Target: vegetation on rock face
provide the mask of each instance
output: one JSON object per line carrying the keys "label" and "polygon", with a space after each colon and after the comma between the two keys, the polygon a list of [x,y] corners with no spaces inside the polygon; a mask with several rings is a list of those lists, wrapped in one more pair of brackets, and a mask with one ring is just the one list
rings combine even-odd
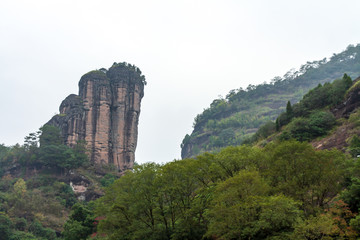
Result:
{"label": "vegetation on rock face", "polygon": [[[128,72],[132,72],[139,76],[142,83],[145,85],[147,84],[145,77],[142,73],[140,69],[136,66],[126,62],[116,63],[115,61],[112,66],[109,70],[112,68],[116,68],[121,69]],[[102,71],[107,72],[104,68],[103,70],[99,70]]]}
{"label": "vegetation on rock face", "polygon": [[[194,156],[205,151],[213,151],[229,145],[238,145],[250,137],[257,131],[259,127],[269,121],[274,121],[281,112],[285,111],[286,102],[296,103],[302,99],[304,94],[312,88],[320,84],[325,84],[307,95],[317,95],[317,100],[311,103],[303,99],[305,106],[309,104],[323,104],[327,105],[328,103],[337,104],[340,100],[338,96],[343,97],[343,91],[352,81],[339,81],[335,82],[331,91],[327,91],[329,86],[325,83],[341,77],[345,73],[352,78],[360,77],[360,43],[356,46],[349,45],[346,50],[339,54],[334,54],[329,60],[325,59],[319,61],[309,62],[300,67],[299,71],[291,70],[282,77],[275,77],[269,84],[265,83],[257,86],[251,85],[244,89],[231,90],[224,99],[216,99],[211,103],[209,108],[205,109],[201,114],[197,115],[194,121],[194,129],[191,135],[186,135],[181,145],[182,151],[182,158]],[[325,92],[329,94],[325,100],[323,93]]]}
{"label": "vegetation on rock face", "polygon": [[[53,126],[45,125],[36,133],[32,133],[25,137],[25,144],[21,146],[17,145],[9,147],[0,144],[0,239],[20,240],[29,239],[47,239],[51,240],[59,238],[62,231],[64,239],[80,239],[81,235],[85,240],[94,228],[93,220],[89,215],[89,220],[82,220],[74,217],[79,211],[87,207],[78,204],[79,201],[69,183],[70,179],[69,171],[73,172],[80,167],[90,167],[84,143],[80,142],[72,148],[63,145],[59,129]],[[76,223],[82,230],[74,230]],[[67,222],[66,221],[71,208],[72,212]],[[113,180],[107,179],[107,184]]]}
{"label": "vegetation on rock face", "polygon": [[145,77],[142,73],[140,69],[136,66],[129,63],[125,62],[118,63],[114,62],[111,68],[108,70],[104,68],[102,68],[98,70],[93,70],[83,75],[83,78],[89,77],[93,78],[106,79],[107,77],[107,72],[111,69],[116,68],[120,69],[125,72],[131,72],[136,74],[144,85],[148,84],[147,83]]}
{"label": "vegetation on rock face", "polygon": [[332,83],[319,84],[318,86],[307,93],[299,103],[292,105],[289,101],[286,107],[286,111],[280,114],[274,123],[270,121],[266,124],[260,127],[258,131],[250,138],[245,140],[244,143],[249,144],[266,138],[282,129],[279,139],[286,140],[293,138],[299,141],[309,141],[327,134],[336,124],[336,120],[334,116],[330,111],[334,107],[344,101],[348,91],[351,87],[353,83],[350,77],[346,74],[344,74],[343,78],[336,80]]}

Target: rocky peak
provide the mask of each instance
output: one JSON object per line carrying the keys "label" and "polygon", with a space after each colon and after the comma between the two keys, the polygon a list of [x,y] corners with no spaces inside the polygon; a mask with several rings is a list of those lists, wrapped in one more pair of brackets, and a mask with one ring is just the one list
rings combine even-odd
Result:
{"label": "rocky peak", "polygon": [[82,104],[81,100],[79,96],[74,94],[70,94],[65,100],[63,100],[59,108],[60,115],[61,114],[71,114],[71,112],[75,110],[79,110],[82,108]]}
{"label": "rocky peak", "polygon": [[145,78],[141,73],[140,69],[133,65],[125,63],[114,63],[112,67],[108,70],[104,69],[92,71],[82,76],[79,82],[79,95],[71,94],[60,105],[60,113],[52,118],[48,123],[55,126],[60,127],[65,144],[72,146],[79,141],[85,141],[88,149],[91,161],[97,164],[113,164],[121,171],[132,168],[135,160],[135,151],[137,143],[137,130],[140,111],[141,100],[144,95]]}

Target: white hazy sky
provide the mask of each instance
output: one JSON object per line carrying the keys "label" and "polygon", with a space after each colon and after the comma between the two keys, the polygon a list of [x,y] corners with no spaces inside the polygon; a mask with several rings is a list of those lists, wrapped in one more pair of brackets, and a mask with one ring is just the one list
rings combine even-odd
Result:
{"label": "white hazy sky", "polygon": [[110,67],[113,62],[127,62],[137,65],[145,75],[148,83],[142,103],[136,161],[142,163],[149,161],[165,162],[180,158],[180,144],[186,133],[191,133],[193,119],[219,95],[225,96],[230,90],[271,80],[275,76],[282,75],[292,68],[297,68],[308,61],[318,60],[343,50],[350,44],[360,43],[359,0],[220,0],[154,0],[112,0],[22,0],[0,0],[0,142],[9,145],[23,143],[23,139],[29,132],[34,132],[56,114],[61,101],[69,94],[78,92],[78,82],[81,76],[91,70]]}

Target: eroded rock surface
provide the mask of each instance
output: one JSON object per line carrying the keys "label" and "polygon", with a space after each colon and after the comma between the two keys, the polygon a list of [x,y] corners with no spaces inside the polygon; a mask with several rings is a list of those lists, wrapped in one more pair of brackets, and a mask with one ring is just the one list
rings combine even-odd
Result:
{"label": "eroded rock surface", "polygon": [[132,65],[125,63],[114,63],[112,67],[108,70],[103,69],[87,73],[80,79],[79,86],[79,95],[71,94],[60,105],[60,114],[56,115],[47,123],[59,127],[64,139],[64,143],[70,146],[74,145],[79,141],[85,141],[88,149],[91,161],[97,164],[113,164],[121,171],[132,168],[135,160],[135,150],[137,145],[138,125],[140,110],[141,100],[144,94],[144,89],[145,79],[138,68]]}

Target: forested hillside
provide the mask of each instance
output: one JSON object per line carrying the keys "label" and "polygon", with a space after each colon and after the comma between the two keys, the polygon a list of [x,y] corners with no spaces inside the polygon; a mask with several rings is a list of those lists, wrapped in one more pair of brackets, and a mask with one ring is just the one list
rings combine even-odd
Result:
{"label": "forested hillside", "polygon": [[[162,165],[151,163],[140,165],[116,181],[107,190],[105,196],[96,201],[94,215],[103,219],[97,224],[96,235],[99,239],[263,239],[356,239],[360,236],[360,218],[359,214],[360,200],[360,162],[358,157],[360,153],[360,79],[353,80],[345,73],[342,78],[330,83],[321,84],[307,93],[299,103],[292,105],[289,101],[286,105],[286,111],[278,116],[275,121],[262,125],[253,137],[241,146],[229,146],[216,153],[204,153],[193,159],[186,159],[175,161]],[[347,137],[338,139],[335,149],[330,145],[332,137],[337,135],[338,131]]]}
{"label": "forested hillside", "polygon": [[341,192],[348,182],[348,176],[358,177],[358,165],[338,150],[315,151],[310,144],[293,141],[284,141],[280,143],[268,144],[265,148],[246,146],[226,148],[215,154],[207,153],[196,158],[171,162],[164,165],[152,164],[143,164],[119,179],[107,189],[105,196],[96,201],[95,215],[104,217],[98,225],[97,234],[105,239],[252,239],[320,239],[324,236],[331,237],[354,237],[359,229],[359,218],[354,218],[359,202],[354,199],[346,203],[345,199],[351,199],[353,192]]}
{"label": "forested hillside", "polygon": [[[76,215],[77,220],[82,218],[86,212],[83,203],[97,198],[103,194],[103,188],[111,183],[117,178],[115,168],[99,168],[89,162],[84,142],[80,142],[72,148],[64,145],[58,128],[46,124],[36,133],[32,133],[27,136],[23,145],[17,145],[9,147],[0,144],[0,240],[28,240],[83,239],[78,235],[73,234],[72,216]],[[81,227],[81,234],[86,238],[88,234],[92,233],[94,218],[89,215],[86,226]]]}
{"label": "forested hillside", "polygon": [[246,89],[241,89],[232,90],[223,98],[214,100],[207,109],[206,109],[194,119],[194,130],[190,135],[186,135],[181,145],[182,151],[182,158],[186,158],[207,151],[214,151],[223,147],[233,145],[238,145],[253,135],[261,125],[271,120],[274,121],[278,115],[285,110],[286,103],[289,101],[293,104],[301,100],[305,93],[319,84],[323,84],[342,77],[344,73],[354,79],[360,75],[360,43],[356,46],[349,45],[346,50],[338,54],[334,54],[330,59],[325,59],[318,61],[308,62],[300,67],[297,71],[291,70],[282,77],[275,77],[271,82],[255,86],[250,84]]}

